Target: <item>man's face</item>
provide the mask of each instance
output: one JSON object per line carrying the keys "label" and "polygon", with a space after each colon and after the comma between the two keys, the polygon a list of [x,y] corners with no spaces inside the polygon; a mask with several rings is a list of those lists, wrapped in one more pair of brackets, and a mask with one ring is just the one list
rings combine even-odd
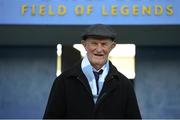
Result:
{"label": "man's face", "polygon": [[90,62],[94,68],[98,70],[99,69],[104,65],[108,58],[108,56],[111,50],[115,47],[116,43],[109,39],[100,39],[92,38],[88,38],[84,41],[82,41],[82,43],[87,52],[87,56]]}

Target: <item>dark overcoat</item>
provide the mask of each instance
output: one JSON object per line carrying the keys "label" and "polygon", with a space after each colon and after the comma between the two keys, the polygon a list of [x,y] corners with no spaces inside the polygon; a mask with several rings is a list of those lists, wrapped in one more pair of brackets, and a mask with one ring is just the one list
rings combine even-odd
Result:
{"label": "dark overcoat", "polygon": [[130,81],[123,75],[119,72],[117,70],[112,64],[110,61],[110,67],[109,72],[106,78],[102,89],[96,103],[94,103],[93,98],[92,92],[87,79],[83,72],[82,73],[81,65],[80,63],[71,69],[64,72],[58,77],[57,77],[52,86],[47,106],[45,111],[44,118],[44,119],[51,118],[127,118],[129,119],[134,118],[138,119],[141,118],[140,112],[138,106],[137,101],[133,87]]}

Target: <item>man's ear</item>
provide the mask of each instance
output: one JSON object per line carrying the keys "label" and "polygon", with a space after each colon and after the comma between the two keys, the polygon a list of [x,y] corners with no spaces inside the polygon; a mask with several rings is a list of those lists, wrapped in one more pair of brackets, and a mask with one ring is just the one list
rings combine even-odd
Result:
{"label": "man's ear", "polygon": [[111,48],[111,50],[116,46],[116,42],[113,41]]}
{"label": "man's ear", "polygon": [[85,47],[86,45],[85,40],[81,40],[81,44]]}
{"label": "man's ear", "polygon": [[85,40],[81,40],[81,43],[84,47],[86,50],[86,41]]}
{"label": "man's ear", "polygon": [[85,40],[81,40],[81,43],[84,47],[87,52],[86,41]]}

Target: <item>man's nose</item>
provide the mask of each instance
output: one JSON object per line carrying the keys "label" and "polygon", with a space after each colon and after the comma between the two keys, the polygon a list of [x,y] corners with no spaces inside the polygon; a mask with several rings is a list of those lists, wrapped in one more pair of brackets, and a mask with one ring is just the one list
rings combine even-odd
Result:
{"label": "man's nose", "polygon": [[98,44],[96,49],[98,53],[99,52],[102,52],[103,48],[101,44]]}

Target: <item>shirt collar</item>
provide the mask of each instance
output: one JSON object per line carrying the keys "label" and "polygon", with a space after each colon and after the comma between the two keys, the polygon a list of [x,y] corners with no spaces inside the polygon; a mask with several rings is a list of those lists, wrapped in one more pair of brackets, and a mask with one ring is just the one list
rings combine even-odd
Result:
{"label": "shirt collar", "polygon": [[93,66],[92,69],[93,71],[98,72],[101,70],[103,70],[104,71],[107,64],[106,64],[108,61],[103,65],[103,67],[98,70],[96,70]]}

